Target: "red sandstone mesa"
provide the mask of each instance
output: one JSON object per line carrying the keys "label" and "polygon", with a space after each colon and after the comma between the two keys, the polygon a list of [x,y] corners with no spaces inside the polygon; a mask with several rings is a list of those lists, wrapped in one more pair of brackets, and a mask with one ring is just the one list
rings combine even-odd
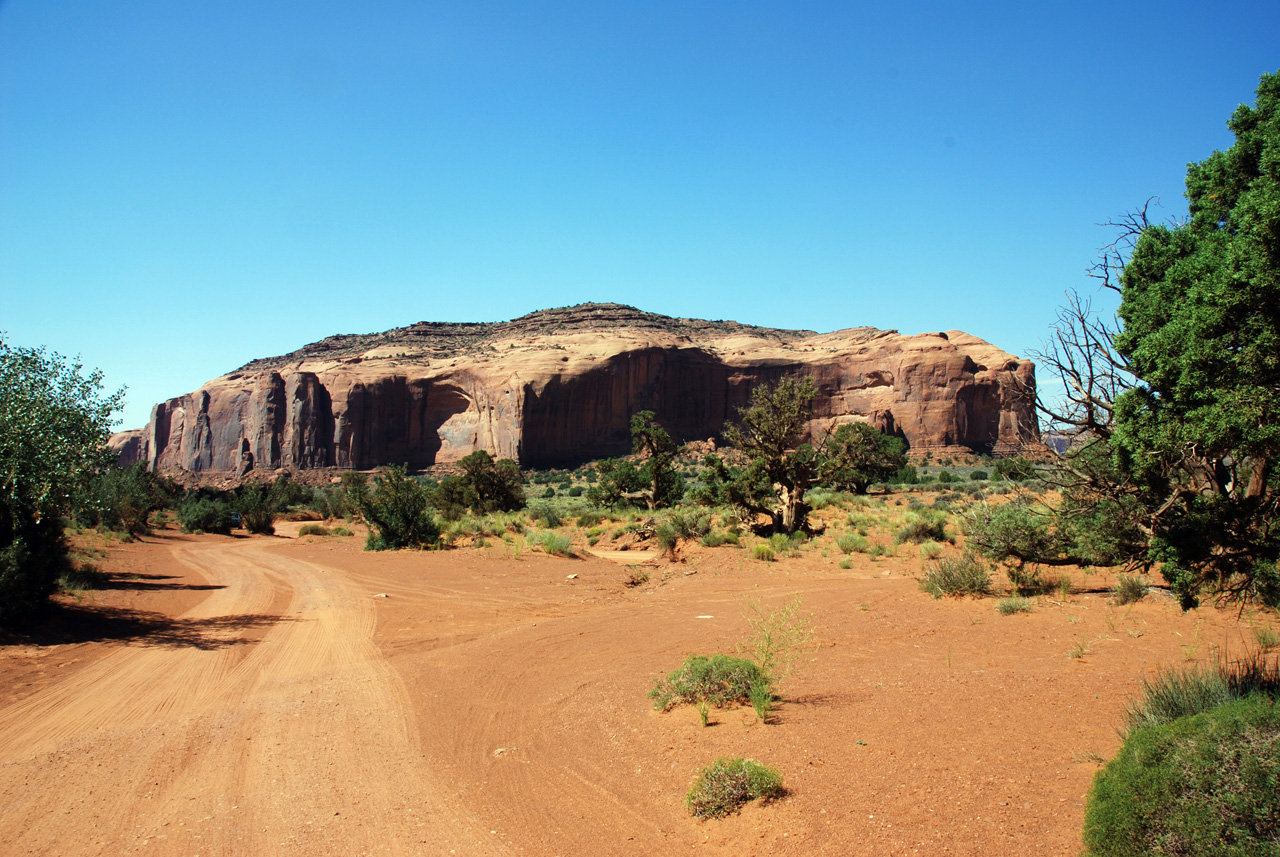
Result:
{"label": "red sandstone mesa", "polygon": [[753,386],[812,374],[820,392],[813,405],[815,435],[833,423],[861,420],[906,438],[912,448],[1007,453],[1039,438],[1034,409],[1034,365],[958,330],[909,336],[863,327],[823,334],[746,326],[734,322],[675,319],[612,303],[538,311],[510,322],[487,324],[420,323],[380,334],[331,337],[280,357],[254,361],[187,394],[155,405],[148,426],[118,434],[111,440],[124,463],[143,461],[153,468],[207,472],[259,467],[366,469],[399,462],[415,467],[452,462],[479,448],[536,467],[570,464],[630,452],[629,418],[637,410],[652,409],[674,437],[685,441],[712,438],[748,399]]}

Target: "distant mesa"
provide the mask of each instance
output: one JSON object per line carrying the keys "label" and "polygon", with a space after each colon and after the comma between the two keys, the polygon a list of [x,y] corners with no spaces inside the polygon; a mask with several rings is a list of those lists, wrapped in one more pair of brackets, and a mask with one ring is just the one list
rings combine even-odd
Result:
{"label": "distant mesa", "polygon": [[913,449],[1009,454],[1040,438],[1034,410],[1034,365],[960,331],[911,335],[863,327],[823,334],[663,316],[620,304],[590,304],[540,311],[503,323],[419,323],[378,334],[333,336],[279,357],[254,360],[190,393],[157,404],[146,427],[116,434],[111,440],[123,463],[144,462],[152,469],[232,473],[255,468],[371,468],[396,463],[418,468],[453,462],[480,448],[530,467],[569,466],[630,451],[629,418],[638,410],[653,410],[675,438],[685,441],[711,439],[749,400],[752,388],[788,377],[813,376],[819,389],[810,430],[816,435],[834,423],[862,420],[906,439]]}

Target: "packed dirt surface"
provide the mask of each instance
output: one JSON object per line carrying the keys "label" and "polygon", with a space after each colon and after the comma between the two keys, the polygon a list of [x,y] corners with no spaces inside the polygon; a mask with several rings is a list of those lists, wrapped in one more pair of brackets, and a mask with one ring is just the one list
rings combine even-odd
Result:
{"label": "packed dirt surface", "polygon": [[[1252,648],[1251,624],[1274,624],[1274,617],[1205,608],[1185,614],[1159,590],[1128,608],[1109,603],[1110,577],[1074,570],[1074,593],[1041,598],[1031,613],[1000,616],[992,599],[934,600],[917,589],[918,557],[855,558],[849,570],[816,549],[766,564],[733,547],[685,549],[682,562],[651,561],[635,570],[601,557],[565,559],[494,545],[428,552],[367,553],[360,538],[181,536],[171,531],[109,550],[110,587],[61,601],[53,619],[0,648],[0,850],[6,855],[710,854],[714,855],[1077,854],[1085,795],[1099,762],[1115,753],[1123,710],[1145,675]],[[749,634],[743,611],[748,595],[774,607],[800,593],[819,643],[803,669],[781,687],[781,702],[767,725],[747,707],[713,710],[705,728],[692,707],[654,712],[645,692],[690,653],[730,652]],[[779,801],[706,823],[687,816],[682,800],[698,771],[719,756],[750,756],[782,772],[789,794]]]}

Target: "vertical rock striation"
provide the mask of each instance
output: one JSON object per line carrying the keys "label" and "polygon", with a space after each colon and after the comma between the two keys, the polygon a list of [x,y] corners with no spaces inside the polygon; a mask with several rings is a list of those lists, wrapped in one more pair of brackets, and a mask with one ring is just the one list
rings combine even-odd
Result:
{"label": "vertical rock striation", "polygon": [[533,467],[562,466],[630,451],[629,419],[637,410],[653,410],[675,438],[694,441],[714,437],[749,399],[752,388],[788,377],[813,376],[819,389],[810,430],[816,435],[835,423],[860,419],[906,439],[913,448],[1008,453],[1039,439],[1034,410],[1034,365],[959,331],[908,336],[864,327],[823,334],[665,317],[614,304],[588,304],[490,325],[422,323],[383,334],[333,337],[279,358],[255,361],[190,393],[155,405],[149,425],[112,438],[122,462],[142,461],[157,470],[237,471],[245,448],[256,467],[308,469],[332,466],[359,469],[402,463],[415,468],[455,461],[479,448]]}

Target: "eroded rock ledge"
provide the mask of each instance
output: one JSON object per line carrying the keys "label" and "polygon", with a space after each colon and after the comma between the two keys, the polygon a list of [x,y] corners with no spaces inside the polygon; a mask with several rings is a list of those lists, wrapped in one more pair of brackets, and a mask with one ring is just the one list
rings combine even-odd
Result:
{"label": "eroded rock ledge", "polygon": [[331,466],[361,469],[402,462],[418,468],[454,461],[479,448],[532,467],[563,466],[630,451],[629,418],[637,410],[650,409],[679,440],[712,438],[748,399],[753,386],[811,374],[819,387],[811,430],[816,433],[832,423],[862,419],[905,438],[913,448],[1009,453],[1039,438],[1034,411],[1034,366],[962,331],[909,335],[863,327],[823,334],[748,326],[734,322],[671,318],[612,303],[538,311],[511,321],[491,324],[420,323],[379,334],[333,336],[279,357],[255,360],[189,394],[156,404],[147,427],[117,434],[112,441],[123,462],[143,461],[155,469],[179,468],[195,472],[239,470],[246,466],[305,469]]}

